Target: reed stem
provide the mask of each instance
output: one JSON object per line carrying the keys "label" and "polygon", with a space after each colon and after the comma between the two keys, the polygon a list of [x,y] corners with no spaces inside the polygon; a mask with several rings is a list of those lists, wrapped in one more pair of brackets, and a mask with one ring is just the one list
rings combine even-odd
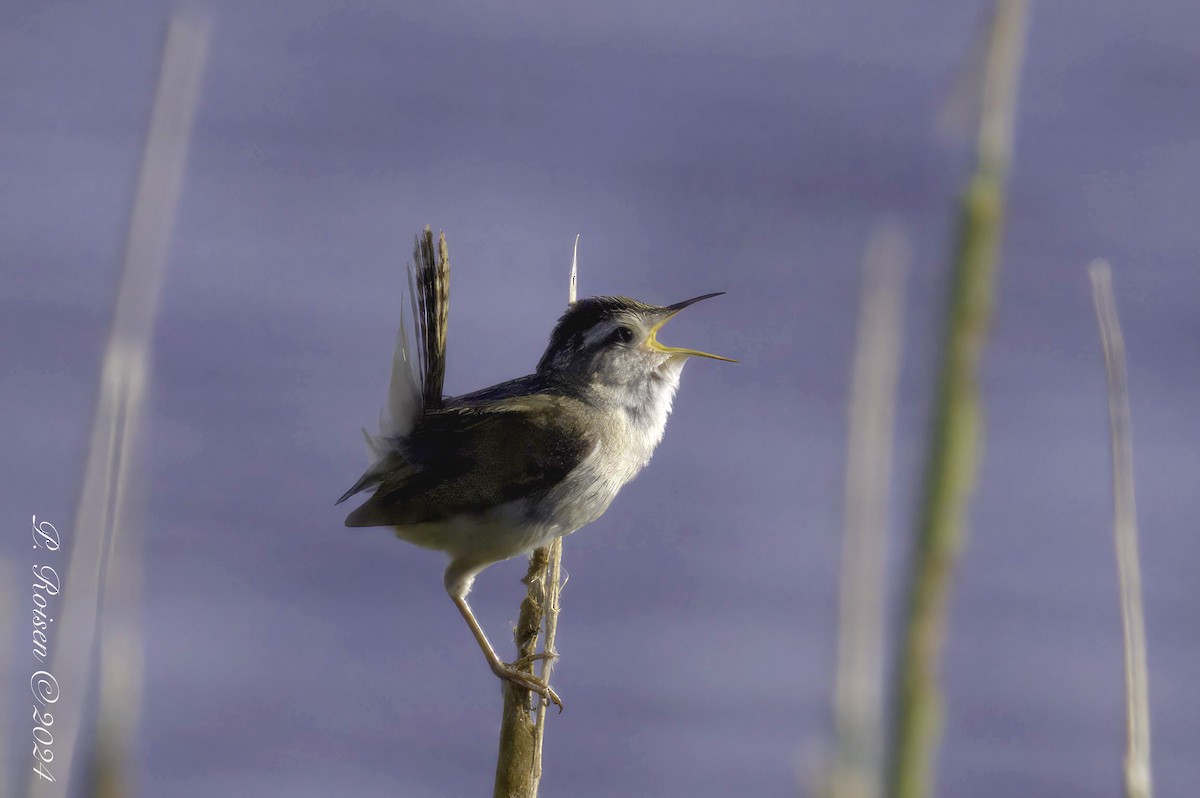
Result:
{"label": "reed stem", "polygon": [[990,28],[983,82],[976,171],[961,202],[950,295],[935,402],[931,447],[927,462],[914,551],[912,556],[895,694],[894,729],[888,779],[889,794],[895,798],[922,798],[933,794],[936,754],[941,738],[941,701],[938,682],[938,670],[954,564],[965,540],[965,521],[982,445],[982,428],[978,394],[978,370],[991,314],[1003,220],[1005,181],[1011,150],[1018,71],[1024,39],[1027,0],[997,0]]}
{"label": "reed stem", "polygon": [[908,242],[895,227],[885,224],[875,229],[867,248],[849,409],[840,608],[834,709],[837,749],[825,789],[829,798],[878,798],[882,794],[884,611],[887,510],[892,456],[895,394],[903,336],[903,286],[909,258]]}
{"label": "reed stem", "polygon": [[1105,261],[1094,261],[1089,269],[1106,370],[1110,425],[1114,513],[1114,532],[1120,591],[1125,658],[1127,749],[1124,765],[1126,798],[1152,798],[1152,788],[1147,664],[1133,471],[1131,415],[1128,392],[1124,344],[1112,287],[1111,270]]}
{"label": "reed stem", "polygon": [[[61,794],[106,795],[131,792],[125,762],[132,744],[139,701],[142,663],[139,628],[133,618],[137,610],[141,551],[140,535],[129,517],[129,492],[136,491],[138,474],[133,458],[149,374],[154,327],[176,210],[183,187],[192,122],[198,102],[212,24],[208,13],[198,8],[176,10],[168,25],[147,139],[142,154],[113,317],[107,343],[79,501],[69,545],[61,608],[50,666],[64,700],[54,706],[54,759],[49,765]],[[101,690],[94,737],[85,724],[91,686],[95,681]],[[86,771],[90,784],[82,789],[70,783],[75,757],[89,757]],[[48,794],[26,775],[23,791],[30,795]],[[96,649],[100,648],[99,679],[95,679]]]}
{"label": "reed stem", "polygon": [[[504,681],[504,705],[493,798],[536,798],[542,774],[542,759],[547,703],[539,701],[533,721],[529,715],[530,692],[509,682]],[[557,537],[549,546],[535,550],[531,556],[529,568],[523,580],[528,592],[522,603],[514,635],[520,667],[532,673],[538,638],[543,622],[545,631],[540,679],[549,684],[557,653],[554,646],[560,606],[562,539]],[[573,304],[577,297],[577,235],[569,281],[568,304]]]}

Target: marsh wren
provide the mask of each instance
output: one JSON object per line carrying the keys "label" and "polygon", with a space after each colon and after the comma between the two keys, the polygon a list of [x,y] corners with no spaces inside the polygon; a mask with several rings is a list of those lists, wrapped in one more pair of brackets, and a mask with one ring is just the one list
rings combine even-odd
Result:
{"label": "marsh wren", "polygon": [[422,547],[446,552],[451,559],[444,576],[445,588],[469,626],[495,675],[535,692],[561,707],[559,697],[547,684],[500,661],[466,600],[474,578],[491,564],[531,552],[600,518],[622,487],[646,465],[662,437],[684,364],[691,356],[736,362],[697,350],[664,346],[655,337],[664,324],[685,307],[720,294],[707,294],[663,307],[623,297],[598,297],[575,301],[559,319],[534,373],[459,397],[441,397],[449,273],[443,237],[440,264],[433,258],[431,233],[427,230],[417,249],[415,287],[420,387],[411,367],[403,317],[394,360],[388,408],[382,416],[380,436],[366,436],[376,459],[360,480],[339,501],[373,487],[374,495],[345,519],[348,527],[391,526],[398,537]]}

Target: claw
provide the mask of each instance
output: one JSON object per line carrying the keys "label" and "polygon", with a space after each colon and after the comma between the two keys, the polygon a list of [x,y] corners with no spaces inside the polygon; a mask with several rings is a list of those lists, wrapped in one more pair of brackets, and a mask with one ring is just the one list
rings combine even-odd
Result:
{"label": "claw", "polygon": [[544,704],[548,705],[552,703],[558,708],[558,714],[562,714],[564,708],[561,699],[554,690],[547,685],[546,688],[547,694],[542,696],[542,700]]}
{"label": "claw", "polygon": [[544,702],[552,703],[558,707],[560,715],[563,709],[563,704],[560,697],[551,687],[530,674],[516,670],[509,666],[503,666],[497,669],[493,667],[493,672],[498,677],[539,695]]}
{"label": "claw", "polygon": [[555,652],[541,652],[522,657],[507,666],[516,669],[520,669],[525,666],[537,661],[546,661],[557,660],[560,656]]}

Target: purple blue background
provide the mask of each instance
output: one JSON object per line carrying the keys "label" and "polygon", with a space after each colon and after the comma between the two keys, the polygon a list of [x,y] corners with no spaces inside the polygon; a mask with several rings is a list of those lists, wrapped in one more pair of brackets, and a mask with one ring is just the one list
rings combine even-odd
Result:
{"label": "purple blue background", "polygon": [[[154,379],[146,424],[145,683],[135,770],[142,796],[489,795],[500,710],[499,688],[441,586],[441,556],[396,542],[385,530],[345,530],[335,501],[366,464],[359,428],[373,425],[382,401],[411,235],[426,222],[446,231],[454,265],[447,390],[458,394],[530,371],[564,302],[571,241],[580,233],[581,294],[621,293],[662,304],[718,289],[729,294],[683,313],[663,338],[742,360],[689,364],[666,437],[653,462],[599,522],[568,539],[556,683],[568,706],[547,734],[546,795],[792,795],[807,789],[828,750],[847,398],[862,256],[870,230],[889,215],[912,237],[892,522],[891,614],[921,465],[955,197],[971,165],[969,137],[938,126],[984,20],[984,2],[878,3],[322,3],[220,2],[154,344]],[[1032,4],[996,316],[982,371],[988,437],[967,545],[955,584],[945,656],[946,734],[939,769],[941,796],[1118,796],[1124,743],[1122,652],[1113,555],[1104,379],[1085,267],[1094,256],[1111,259],[1129,351],[1157,785],[1164,797],[1200,790],[1200,497],[1200,225],[1196,224],[1200,157],[1200,5],[1081,0]],[[21,542],[30,513],[71,524],[168,5],[144,2],[0,4],[0,317],[6,537]],[[506,652],[525,563],[515,560],[487,571],[472,596],[481,621]],[[25,714],[10,700],[10,762],[24,766]],[[25,544],[11,546],[12,573],[25,572]]]}

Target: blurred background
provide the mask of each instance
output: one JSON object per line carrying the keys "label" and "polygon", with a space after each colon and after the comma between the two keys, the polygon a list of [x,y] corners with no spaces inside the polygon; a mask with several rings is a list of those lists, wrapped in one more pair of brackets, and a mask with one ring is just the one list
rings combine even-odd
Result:
{"label": "blurred background", "polygon": [[[360,427],[374,427],[382,405],[412,237],[425,223],[446,232],[453,264],[447,392],[462,393],[531,371],[564,304],[572,241],[580,236],[580,295],[625,294],[656,304],[726,290],[673,321],[664,340],[740,359],[689,364],[665,439],[649,467],[598,522],[567,539],[555,682],[568,711],[549,720],[543,788],[547,795],[806,795],[829,757],[848,397],[864,248],[879,220],[890,217],[911,241],[890,518],[888,616],[897,617],[925,447],[956,200],[973,164],[973,133],[958,90],[972,79],[988,3],[939,1],[902,9],[886,3],[446,3],[217,2],[155,332],[140,456],[143,551],[139,617],[145,667],[130,769],[141,796],[488,795],[494,771],[501,691],[441,585],[442,556],[395,541],[386,530],[345,529],[335,500],[367,465]],[[937,769],[942,796],[1117,796],[1124,745],[1123,659],[1114,557],[1105,377],[1085,267],[1096,256],[1110,259],[1128,347],[1157,787],[1163,796],[1200,790],[1200,579],[1200,467],[1197,177],[1200,173],[1200,5],[1086,0],[1031,5],[995,316],[983,363],[986,441],[968,542],[955,580],[945,654],[945,742]],[[9,783],[28,767],[28,516],[52,519],[68,536],[79,493],[124,244],[170,7],[145,1],[6,3],[0,10],[0,337],[6,344],[0,392],[7,442],[0,466],[6,508],[4,754]],[[504,656],[526,566],[520,559],[493,567],[478,580],[471,603]]]}

